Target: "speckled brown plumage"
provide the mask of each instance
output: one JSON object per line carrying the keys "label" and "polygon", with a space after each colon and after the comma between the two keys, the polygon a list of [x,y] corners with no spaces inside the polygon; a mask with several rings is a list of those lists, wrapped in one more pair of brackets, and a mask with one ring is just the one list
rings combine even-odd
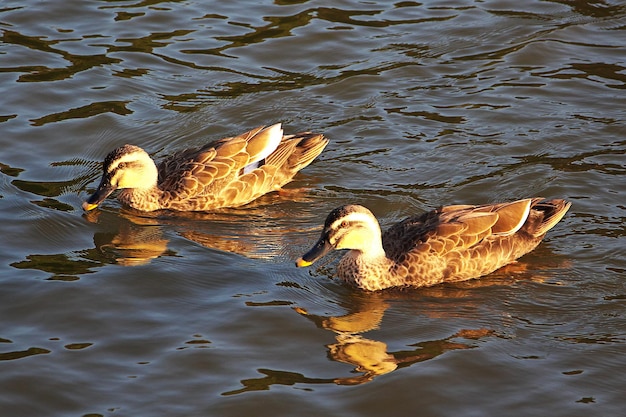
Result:
{"label": "speckled brown plumage", "polygon": [[82,206],[87,210],[93,209],[117,188],[121,189],[118,198],[124,204],[142,211],[165,209],[183,211],[206,211],[223,207],[235,207],[244,205],[269,192],[277,190],[290,181],[297,172],[312,162],[322,151],[329,141],[322,135],[308,132],[284,136],[279,124],[266,128],[260,127],[235,137],[221,139],[199,148],[180,151],[164,159],[157,168],[147,153],[137,146],[126,145],[112,151],[105,159],[103,166],[104,173],[99,188]]}
{"label": "speckled brown plumage", "polygon": [[372,291],[392,287],[415,287],[430,286],[444,282],[460,281],[479,277],[488,274],[533,250],[541,241],[548,230],[561,220],[572,203],[560,199],[548,200],[534,198],[505,203],[478,206],[460,205],[442,207],[419,216],[410,217],[392,226],[382,235],[376,219],[368,209],[357,205],[342,206],[332,211],[327,218],[321,238],[312,249],[296,262],[298,266],[307,266],[332,249],[352,249],[342,258],[336,270],[339,277],[361,288]]}

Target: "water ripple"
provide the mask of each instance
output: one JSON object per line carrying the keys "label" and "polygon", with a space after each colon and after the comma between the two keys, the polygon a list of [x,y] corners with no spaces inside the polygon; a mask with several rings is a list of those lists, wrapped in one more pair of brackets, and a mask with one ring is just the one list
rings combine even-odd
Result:
{"label": "water ripple", "polygon": [[[624,224],[623,181],[625,166],[623,91],[626,84],[623,37],[626,7],[621,1],[540,1],[358,2],[264,1],[247,4],[157,1],[47,2],[7,2],[0,10],[0,85],[4,94],[0,107],[0,224],[1,312],[5,323],[1,336],[3,411],[8,415],[269,415],[302,413],[371,415],[387,413],[390,402],[397,413],[503,415],[568,414],[618,415],[623,412],[623,376],[617,371],[624,353]],[[292,263],[316,240],[327,212],[346,202],[368,205],[385,226],[443,204],[490,202],[531,196],[564,197],[574,202],[570,211],[537,249],[510,267],[475,281],[411,291],[365,293],[347,286],[335,277],[337,256],[317,268],[297,269]],[[97,184],[105,153],[126,142],[140,145],[157,159],[173,152],[274,122],[283,122],[287,131],[320,130],[332,140],[326,150],[289,185],[290,195],[270,194],[249,207],[206,214],[136,213],[109,199],[100,209],[85,215],[79,205]]]}

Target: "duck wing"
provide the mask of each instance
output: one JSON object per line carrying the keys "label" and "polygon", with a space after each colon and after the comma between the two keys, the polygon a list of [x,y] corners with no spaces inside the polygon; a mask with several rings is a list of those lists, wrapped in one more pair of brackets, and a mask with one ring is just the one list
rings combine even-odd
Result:
{"label": "duck wing", "polygon": [[398,262],[403,262],[407,255],[424,253],[429,256],[443,257],[448,253],[456,250],[465,249],[474,245],[492,233],[492,227],[498,222],[498,215],[492,212],[476,211],[477,206],[448,206],[414,217],[410,217],[394,225],[383,234],[383,246],[388,257]]}
{"label": "duck wing", "polygon": [[560,200],[545,200],[541,198],[532,198],[505,203],[477,206],[460,205],[443,207],[420,216],[406,219],[390,228],[383,236],[383,245],[388,257],[402,265],[420,265],[420,268],[431,268],[435,274],[442,274],[443,280],[455,280],[476,277],[489,273],[513,261],[536,247],[547,231],[556,224],[570,207],[570,203]]}
{"label": "duck wing", "polygon": [[[163,191],[164,199],[169,200],[169,206],[176,209],[175,204],[193,205],[193,210],[207,210],[218,207],[243,205],[268,192],[276,189],[288,182],[298,170],[307,165],[320,153],[323,147],[305,146],[312,142],[305,137],[295,138],[299,135],[284,136],[280,123],[266,128],[262,126],[237,136],[221,139],[199,148],[181,151],[165,159],[159,166],[159,186]],[[279,168],[285,166],[298,167],[287,180]],[[190,210],[187,206],[178,209]],[[192,203],[186,200],[197,200]],[[313,135],[322,138],[322,135]]]}
{"label": "duck wing", "polygon": [[222,201],[231,202],[235,205],[243,205],[269,192],[278,190],[292,179],[298,171],[310,164],[322,151],[329,141],[323,135],[306,132],[294,135],[283,136],[281,141],[273,152],[262,159],[248,164],[241,174],[234,177],[229,182],[219,193],[219,197]]}

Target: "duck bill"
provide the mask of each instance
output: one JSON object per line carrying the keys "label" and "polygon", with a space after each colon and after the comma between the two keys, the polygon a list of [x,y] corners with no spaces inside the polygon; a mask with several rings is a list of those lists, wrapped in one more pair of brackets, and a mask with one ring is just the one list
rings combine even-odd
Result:
{"label": "duck bill", "polygon": [[328,241],[322,237],[311,249],[296,261],[296,267],[306,267],[311,265],[317,260],[325,255],[333,249],[333,247]]}
{"label": "duck bill", "polygon": [[82,207],[85,211],[89,211],[94,209],[112,193],[116,188],[110,185],[103,182],[99,186],[95,193],[88,198],[82,205]]}

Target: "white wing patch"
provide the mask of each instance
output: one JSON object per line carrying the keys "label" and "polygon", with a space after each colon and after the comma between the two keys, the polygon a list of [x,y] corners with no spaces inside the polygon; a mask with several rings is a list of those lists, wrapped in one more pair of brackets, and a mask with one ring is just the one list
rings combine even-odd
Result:
{"label": "white wing patch", "polygon": [[283,137],[283,130],[280,122],[264,129],[256,135],[267,135],[268,137],[267,143],[262,152],[258,153],[254,159],[247,165],[243,169],[243,174],[248,173],[262,165],[264,159],[275,151],[279,145]]}

